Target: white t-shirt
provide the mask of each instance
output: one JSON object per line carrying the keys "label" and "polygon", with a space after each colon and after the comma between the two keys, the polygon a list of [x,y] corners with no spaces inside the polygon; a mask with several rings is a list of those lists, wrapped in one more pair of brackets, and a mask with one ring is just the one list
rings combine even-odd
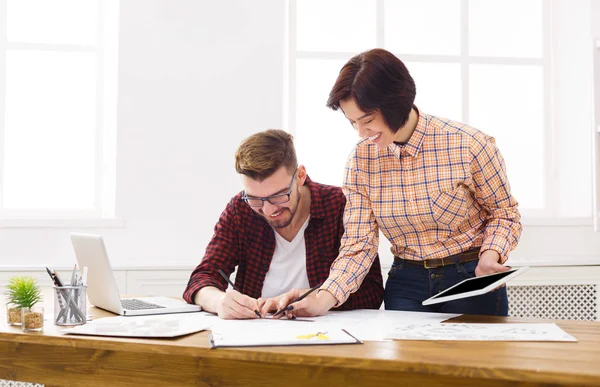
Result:
{"label": "white t-shirt", "polygon": [[310,215],[293,240],[289,242],[281,236],[275,230],[275,236],[276,244],[272,260],[264,281],[261,297],[266,298],[274,297],[282,294],[294,288],[301,289],[306,289],[310,287],[307,275],[306,264],[306,250],[304,232],[309,223]]}

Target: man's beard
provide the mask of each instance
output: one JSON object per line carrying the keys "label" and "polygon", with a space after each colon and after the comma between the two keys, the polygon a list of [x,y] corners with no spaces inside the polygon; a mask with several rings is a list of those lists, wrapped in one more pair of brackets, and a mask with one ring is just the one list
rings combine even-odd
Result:
{"label": "man's beard", "polygon": [[287,208],[283,209],[283,211],[284,215],[286,211],[290,213],[291,214],[288,219],[276,220],[268,220],[269,224],[274,228],[284,228],[290,225],[292,221],[295,214],[295,212],[291,212],[290,208]]}
{"label": "man's beard", "polygon": [[263,212],[263,215],[269,223],[273,228],[283,228],[288,227],[291,223],[298,209],[299,204],[301,197],[300,190],[298,187],[297,192],[297,199],[293,211],[289,206],[281,210],[283,211],[282,215],[285,215],[285,212],[289,212],[290,215],[288,219],[284,219],[272,221]]}

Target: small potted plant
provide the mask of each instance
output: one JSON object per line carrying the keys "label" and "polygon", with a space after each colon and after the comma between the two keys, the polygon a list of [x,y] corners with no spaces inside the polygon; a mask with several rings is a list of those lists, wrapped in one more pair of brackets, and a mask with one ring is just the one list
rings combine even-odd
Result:
{"label": "small potted plant", "polygon": [[33,277],[27,276],[12,277],[6,287],[8,323],[14,325],[20,323],[22,327],[23,331],[39,331],[43,329],[43,325],[44,313],[42,304],[40,302],[42,299],[41,290],[37,282]]}

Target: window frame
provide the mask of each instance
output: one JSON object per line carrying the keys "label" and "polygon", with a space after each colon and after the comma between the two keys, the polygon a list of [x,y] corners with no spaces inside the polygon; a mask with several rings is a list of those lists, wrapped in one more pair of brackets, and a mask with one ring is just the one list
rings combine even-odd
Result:
{"label": "window frame", "polygon": [[[0,227],[44,227],[103,226],[121,226],[123,221],[115,218],[116,142],[117,63],[118,25],[119,6],[117,2],[98,1],[98,25],[96,43],[89,45],[7,42],[6,28],[0,30],[0,90],[5,90],[6,66],[6,50],[37,50],[57,52],[91,52],[96,54],[97,73],[96,80],[95,166],[95,178],[94,209],[45,209],[41,208],[21,209],[4,209],[2,192],[4,184],[4,149],[6,93],[0,93]],[[0,20],[7,21],[7,0],[0,0]]]}
{"label": "window frame", "polygon": [[[460,55],[420,55],[394,53],[406,62],[449,63],[459,64],[461,69],[461,86],[462,122],[469,122],[469,65],[476,64],[538,66],[543,70],[543,111],[542,123],[544,130],[544,161],[545,205],[543,209],[521,209],[524,224],[534,226],[587,226],[593,223],[592,214],[588,217],[558,217],[554,203],[557,203],[558,172],[556,167],[557,155],[556,128],[554,124],[554,102],[552,96],[553,86],[557,76],[554,65],[553,57],[554,53],[552,35],[552,1],[541,0],[542,12],[542,58],[469,56],[469,0],[460,0],[461,29],[460,34]],[[296,46],[297,0],[288,0],[288,22],[287,80],[285,94],[287,98],[285,121],[291,133],[296,134],[298,130],[296,123],[296,64],[299,59],[336,59],[347,60],[358,52],[351,52],[298,51]],[[376,47],[385,47],[385,0],[373,0],[376,8]]]}

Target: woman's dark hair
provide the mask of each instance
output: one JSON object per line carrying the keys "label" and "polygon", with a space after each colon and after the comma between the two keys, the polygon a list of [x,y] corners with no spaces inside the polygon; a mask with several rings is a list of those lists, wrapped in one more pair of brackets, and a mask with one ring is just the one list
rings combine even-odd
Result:
{"label": "woman's dark hair", "polygon": [[391,53],[383,49],[373,49],[354,56],[343,66],[328,98],[327,107],[336,110],[340,108],[340,102],[349,99],[353,99],[361,110],[366,113],[370,113],[379,110],[385,122],[393,133],[397,132],[407,121],[415,99],[416,89],[414,81],[403,62]]}

